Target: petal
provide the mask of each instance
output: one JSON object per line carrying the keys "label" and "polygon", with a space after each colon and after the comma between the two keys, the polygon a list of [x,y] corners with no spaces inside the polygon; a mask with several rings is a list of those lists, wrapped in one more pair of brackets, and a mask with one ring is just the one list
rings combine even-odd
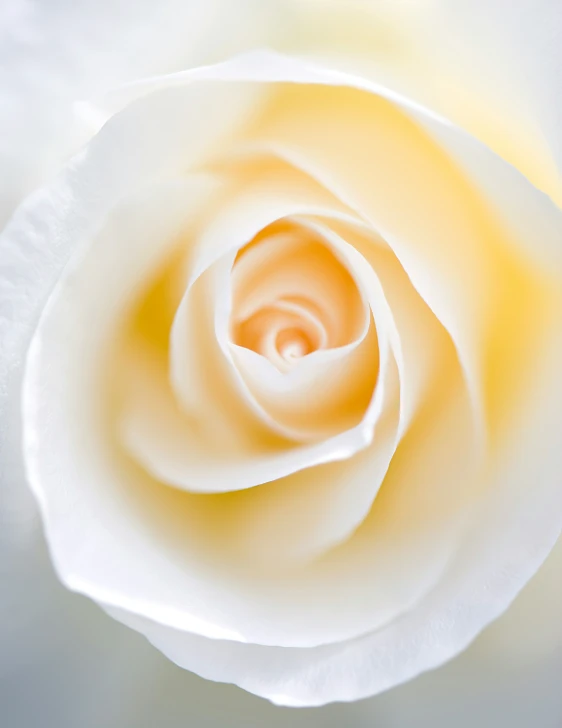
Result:
{"label": "petal", "polygon": [[[434,11],[440,16],[440,26],[450,39],[448,44],[437,43],[430,37],[427,44],[433,44],[436,65],[447,69],[447,77],[455,80],[455,88],[466,87],[465,93],[451,96],[451,81],[445,81],[436,101],[454,119],[471,131],[522,171],[537,187],[547,193],[560,205],[562,201],[562,187],[560,173],[562,166],[562,151],[559,134],[561,120],[556,91],[560,85],[560,45],[558,40],[562,27],[562,22],[557,5],[546,0],[519,0],[509,13],[501,0],[490,2],[458,0],[451,4],[438,2]],[[473,41],[478,38],[478,52],[474,53]],[[445,95],[449,95],[450,112],[446,106]],[[505,133],[506,123],[510,128],[509,134]]]}
{"label": "petal", "polygon": [[[164,0],[156,6],[149,0],[101,0],[93,6],[86,0],[59,0],[47,8],[37,0],[15,0],[0,12],[0,85],[2,89],[2,113],[0,131],[0,161],[5,174],[0,182],[0,229],[21,198],[56,173],[60,165],[81,148],[110,115],[90,99],[104,94],[114,86],[132,81],[147,74],[164,73],[223,58],[268,39],[278,32],[280,16],[275,4],[240,0],[235,9],[225,0],[209,0],[203,4],[192,0]],[[217,16],[225,22],[216,23]]]}
{"label": "petal", "polygon": [[344,240],[369,263],[376,273],[392,316],[393,328],[389,333],[400,376],[400,407],[401,411],[398,440],[405,433],[427,394],[441,362],[446,358],[450,342],[448,334],[416,291],[401,265],[385,242],[374,233],[370,227],[354,220],[340,221],[336,218],[302,222],[315,230],[321,231],[327,239]]}
{"label": "petal", "polygon": [[[358,336],[345,345],[313,352],[295,363],[288,372],[279,371],[268,358],[247,348],[233,344],[228,339],[228,307],[222,306],[221,296],[217,287],[216,331],[219,345],[236,370],[241,386],[258,411],[271,421],[279,432],[297,441],[318,441],[353,428],[367,418],[372,427],[373,417],[368,416],[370,403],[374,403],[375,390],[379,366],[377,335],[368,304],[364,305],[362,328]],[[227,267],[222,274],[222,293],[229,292]],[[305,392],[308,399],[307,406],[302,406]],[[303,278],[300,294],[306,294]],[[363,431],[368,439],[369,428],[364,426]]]}
{"label": "petal", "polygon": [[[476,138],[429,109],[403,95],[367,78],[307,63],[276,53],[261,51],[242,55],[226,63],[209,66],[145,80],[136,84],[132,98],[141,97],[156,89],[180,86],[193,79],[215,79],[261,83],[315,84],[359,89],[393,102],[426,131],[446,146],[447,151],[453,155],[469,178],[473,178],[483,184],[485,171],[493,175],[498,182],[508,185],[508,189],[504,194],[500,185],[490,182],[484,185],[486,196],[490,195],[492,203],[497,204],[502,221],[509,223],[515,214],[518,222],[525,219],[520,208],[514,209],[510,203],[511,195],[524,195],[530,210],[517,242],[527,250],[534,250],[541,261],[548,261],[560,271],[562,264],[562,255],[556,243],[556,235],[558,214],[556,206],[551,204],[547,197],[532,186],[525,177]],[[534,247],[529,237],[531,227],[528,221],[541,222],[534,217],[539,207],[545,219],[540,228],[544,235],[537,238]]]}
{"label": "petal", "polygon": [[406,5],[386,3],[331,3],[320,12],[315,3],[295,3],[293,22],[299,29],[282,42],[282,50],[319,61],[330,68],[352,72],[388,86],[440,113],[481,140],[498,154],[522,171],[535,185],[561,204],[562,188],[560,179],[561,149],[559,141],[560,111],[555,101],[560,83],[560,52],[558,40],[562,26],[558,6],[549,0],[516,0],[508,10],[503,0],[436,0],[431,2],[411,2]]}
{"label": "petal", "polygon": [[[292,175],[285,181],[282,170],[274,171],[266,176],[260,175],[258,182],[245,190],[243,196],[235,195],[233,204],[217,214],[197,247],[202,251],[203,260],[212,260],[211,256],[221,255],[221,250],[237,251],[273,222],[294,213],[318,212],[323,198],[318,196],[314,186],[303,184],[298,175]],[[195,310],[189,289],[179,308],[172,332],[171,347],[171,377],[175,391],[187,412],[197,412],[201,421],[212,419],[217,422],[226,415],[229,421],[226,429],[232,430],[232,412],[228,412],[223,405],[224,393],[218,399],[213,394],[216,378],[209,383],[209,378],[205,374],[208,356],[202,357],[193,325],[199,325],[200,302]],[[238,385],[243,396],[253,402],[256,410],[271,427],[277,427],[281,419],[275,414],[267,413],[249,392],[247,382],[238,374]],[[250,367],[254,357],[237,349],[235,354],[226,343],[226,325],[228,309],[222,312],[221,336],[223,353],[230,362],[233,356],[240,361],[241,356]],[[368,430],[363,429],[360,439],[347,437],[346,452],[357,451],[369,437]],[[220,280],[220,272],[217,268],[219,277],[210,284],[214,291],[225,291],[225,282]],[[342,450],[335,440],[322,449],[331,449],[335,456]],[[206,265],[195,258],[193,280]],[[295,436],[288,426],[280,429],[282,435]],[[226,263],[222,275],[228,277],[230,265]],[[218,298],[211,290],[209,294],[211,302]],[[301,371],[308,364],[303,361]],[[193,385],[194,381],[200,382],[198,386]],[[196,285],[206,285],[202,281]],[[329,205],[323,209],[330,210]],[[273,469],[270,479],[274,477]]]}
{"label": "petal", "polygon": [[[234,687],[205,681],[176,667],[137,634],[106,618],[96,606],[69,592],[56,581],[42,543],[16,549],[3,540],[2,549],[3,598],[1,687],[0,692],[4,715],[11,726],[55,725],[61,728],[73,728],[93,720],[111,728],[151,728],[156,724],[174,728],[199,720],[211,726],[246,724],[250,721],[285,726],[288,712]],[[461,728],[505,720],[513,728],[526,728],[535,721],[556,726],[562,716],[557,678],[562,664],[562,639],[559,616],[562,604],[559,574],[562,544],[560,539],[550,556],[505,615],[498,619],[456,660],[409,683],[366,701],[291,711],[292,725],[371,725],[374,716],[400,728],[409,728],[413,721],[422,728],[448,725],[452,714]]]}
{"label": "petal", "polygon": [[[362,419],[373,395],[378,373],[378,351],[377,336],[364,286],[360,284],[361,276],[350,256],[354,249],[344,243],[333,243],[305,227],[293,222],[285,236],[268,238],[258,241],[235,262],[232,271],[232,292],[230,282],[231,271],[225,265],[223,282],[218,285],[216,301],[216,333],[225,356],[231,358],[249,395],[288,435],[297,439],[319,439],[352,427]],[[295,337],[298,333],[313,350],[287,360],[274,342],[285,334]],[[315,340],[318,327],[326,342],[321,347]],[[234,341],[230,340],[230,326],[234,326]],[[292,308],[286,309],[287,298]]]}

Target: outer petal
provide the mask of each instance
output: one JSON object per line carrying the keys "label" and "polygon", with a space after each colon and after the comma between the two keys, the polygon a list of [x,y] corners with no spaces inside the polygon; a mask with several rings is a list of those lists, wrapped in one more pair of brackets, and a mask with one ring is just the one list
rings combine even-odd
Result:
{"label": "outer petal", "polygon": [[562,83],[562,53],[560,49],[562,26],[562,7],[559,0],[408,0],[399,3],[333,1],[324,4],[295,0],[292,21],[299,31],[284,38],[277,47],[320,60],[333,68],[353,71],[389,86],[438,111],[479,138],[522,171],[541,189],[562,203],[562,148],[559,131],[562,124],[559,90]]}
{"label": "outer petal", "polygon": [[274,0],[240,0],[234,5],[227,0],[165,0],[155,3],[150,0],[101,0],[93,4],[86,0],[56,0],[46,3],[36,0],[9,0],[0,9],[0,162],[3,173],[0,182],[0,229],[21,198],[55,172],[61,163],[80,148],[105,120],[105,114],[85,101],[119,84],[147,75],[181,69],[191,65],[217,60],[239,51],[267,41],[279,26],[278,3]]}
{"label": "outer petal", "polygon": [[[456,0],[452,3],[441,0],[436,4],[435,13],[441,17],[440,25],[450,36],[449,44],[442,44],[441,58],[453,48],[459,49],[457,61],[449,71],[452,77],[458,67],[457,86],[465,77],[473,99],[471,105],[473,110],[478,106],[477,95],[488,100],[494,98],[509,112],[501,117],[510,123],[528,119],[529,130],[538,144],[533,151],[531,138],[519,142],[535,155],[542,145],[545,154],[539,158],[543,168],[542,174],[537,170],[536,184],[562,205],[562,143],[560,137],[562,114],[558,91],[562,83],[562,53],[560,39],[562,32],[562,5],[559,0],[519,0],[508,5],[502,0],[486,1]],[[500,142],[502,124],[498,103],[496,114],[498,135],[488,142],[493,147]],[[517,136],[510,134],[504,144],[517,145]],[[532,164],[532,159],[521,160],[522,165]],[[536,177],[530,167],[531,178]],[[517,164],[518,159],[509,160]],[[479,62],[474,64],[475,55]]]}
{"label": "outer petal", "polygon": [[366,701],[299,710],[279,707],[230,686],[209,682],[175,667],[138,634],[125,630],[81,597],[69,593],[58,582],[49,565],[44,543],[39,539],[26,549],[5,550],[2,571],[4,590],[10,594],[10,612],[4,612],[0,637],[4,661],[0,682],[0,698],[5,722],[11,727],[106,728],[185,728],[186,724],[211,728],[246,728],[250,725],[304,728],[372,728],[373,724],[385,728],[449,728],[453,724],[459,728],[494,728],[504,724],[512,728],[559,728],[562,714],[558,677],[562,668],[562,634],[559,615],[562,610],[562,591],[559,575],[562,568],[562,540],[507,613],[494,623],[455,661],[408,684]]}

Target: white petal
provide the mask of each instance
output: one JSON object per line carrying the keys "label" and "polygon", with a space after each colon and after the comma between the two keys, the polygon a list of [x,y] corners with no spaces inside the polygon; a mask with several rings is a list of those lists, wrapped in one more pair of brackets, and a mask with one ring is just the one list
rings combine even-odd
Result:
{"label": "white petal", "polygon": [[4,173],[0,182],[0,229],[21,198],[46,180],[99,129],[108,117],[106,110],[89,101],[92,96],[98,97],[117,85],[148,75],[164,73],[223,58],[271,38],[279,30],[279,14],[275,4],[244,0],[237,1],[235,10],[225,0],[164,0],[156,5],[149,0],[101,0],[93,5],[86,0],[60,0],[47,6],[38,0],[11,0],[0,9],[0,86],[2,90],[2,113],[0,125],[0,162]]}
{"label": "white petal", "polygon": [[[41,189],[25,200],[0,236],[0,337],[2,341],[2,358],[0,364],[0,447],[4,460],[2,471],[8,479],[13,471],[12,460],[18,460],[20,445],[20,427],[9,425],[11,413],[18,412],[23,361],[30,337],[47,298],[70,256],[94,236],[105,216],[117,200],[151,183],[165,170],[174,177],[185,170],[185,161],[178,156],[172,132],[170,154],[153,154],[157,139],[148,144],[149,131],[133,123],[130,132],[123,137],[120,128],[121,121],[118,117],[106,127],[92,145],[97,152],[88,156],[81,152],[50,186]],[[28,510],[29,492],[17,490],[11,497],[10,508],[18,509],[20,500],[24,514]],[[203,128],[211,132],[211,144],[216,145],[221,124],[213,129],[202,119],[204,125],[196,134],[199,148]],[[160,130],[173,120],[166,112],[164,103],[164,117],[155,120],[154,132],[158,140]],[[32,516],[23,518],[23,539],[37,527]],[[181,139],[189,130],[189,123],[197,123],[197,114],[191,113],[190,119],[181,121]],[[210,110],[198,105],[203,116]],[[160,165],[154,169],[155,156]]]}
{"label": "white petal", "polygon": [[558,4],[549,0],[517,0],[506,7],[504,0],[415,0],[407,3],[352,3],[334,2],[320,8],[316,3],[297,2],[295,6],[297,31],[284,41],[282,50],[317,61],[333,69],[345,70],[386,85],[437,111],[481,140],[503,158],[518,168],[540,189],[561,203],[562,197],[560,171],[562,152],[559,139],[560,109],[557,103],[560,80],[560,35],[562,24]]}
{"label": "white petal", "polygon": [[[429,31],[426,48],[432,45],[434,57],[429,63],[446,69],[446,78],[431,100],[433,107],[438,106],[454,120],[479,137],[520,170],[539,188],[551,196],[560,205],[562,201],[562,149],[559,131],[562,119],[557,90],[561,83],[559,36],[562,31],[562,19],[558,4],[549,0],[518,0],[509,10],[501,0],[456,0],[453,4],[442,0],[436,3],[434,11],[440,18],[439,26],[450,41],[444,44]],[[448,79],[453,79],[457,92],[451,94],[452,82]],[[422,83],[419,96],[427,92]]]}
{"label": "white petal", "polygon": [[[12,726],[52,725],[61,728],[74,728],[94,718],[108,728],[151,728],[155,725],[178,728],[198,720],[210,726],[247,726],[248,720],[279,727],[286,725],[288,711],[230,686],[205,681],[178,668],[162,656],[140,636],[111,622],[102,612],[81,597],[69,593],[55,581],[41,543],[31,549],[2,551],[14,570],[3,570],[5,581],[4,597],[10,595],[10,612],[3,611],[1,700],[6,721]],[[534,722],[557,725],[561,718],[558,676],[562,663],[562,639],[559,616],[562,604],[559,574],[562,545],[560,540],[548,560],[507,612],[490,627],[455,662],[369,700],[289,713],[294,728],[317,726],[370,726],[374,716],[398,728],[409,728],[414,723],[421,728],[440,728],[448,725],[452,714],[461,728],[508,721],[510,728],[526,728]]]}
{"label": "white petal", "polygon": [[[546,219],[541,228],[545,233],[545,238],[539,237],[535,245],[536,254],[543,260],[552,261],[558,268],[562,263],[562,255],[555,243],[557,211],[543,195],[526,182],[524,177],[510,166],[506,164],[478,140],[427,108],[381,85],[361,77],[300,62],[282,55],[260,51],[243,55],[227,63],[210,66],[139,82],[135,88],[136,94],[141,95],[158,88],[182,85],[190,79],[216,78],[260,82],[330,85],[360,89],[394,102],[440,141],[447,139],[447,149],[454,153],[471,176],[482,174],[478,181],[483,180],[482,167],[484,166],[505,183],[509,185],[510,192],[503,194],[500,188],[495,191],[501,193],[497,198],[503,219],[510,220],[512,215],[517,214],[522,220],[521,209],[509,210],[509,201],[511,193],[521,195],[521,190],[526,189],[526,204],[536,209],[540,206]],[[525,223],[520,242],[529,249],[533,249],[528,238],[530,227]],[[490,195],[495,186],[490,183],[483,188]]]}

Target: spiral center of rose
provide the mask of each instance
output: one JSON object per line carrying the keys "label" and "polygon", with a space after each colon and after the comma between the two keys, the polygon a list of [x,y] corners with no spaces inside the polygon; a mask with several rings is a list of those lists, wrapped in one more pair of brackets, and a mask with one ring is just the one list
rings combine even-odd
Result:
{"label": "spiral center of rose", "polygon": [[232,271],[232,296],[231,335],[232,341],[265,357],[281,371],[287,371],[308,355],[324,350],[343,347],[352,342],[358,337],[365,323],[365,306],[352,275],[329,247],[321,240],[295,226],[267,231],[240,251]]}
{"label": "spiral center of rose", "polygon": [[289,361],[305,356],[314,350],[314,345],[308,337],[305,331],[300,330],[297,328],[288,328],[279,332],[276,338],[276,351],[284,360]]}

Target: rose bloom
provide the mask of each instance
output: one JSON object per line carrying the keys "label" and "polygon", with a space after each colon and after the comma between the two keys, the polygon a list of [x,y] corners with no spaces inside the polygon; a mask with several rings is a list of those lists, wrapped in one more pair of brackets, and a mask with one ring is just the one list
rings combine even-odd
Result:
{"label": "rose bloom", "polygon": [[2,713],[9,727],[234,725],[501,726],[554,728],[562,723],[561,545],[556,546],[562,522],[562,212],[560,112],[562,5],[558,0],[370,2],[363,0],[37,2],[13,0],[0,9],[1,84],[0,411],[2,502]]}

